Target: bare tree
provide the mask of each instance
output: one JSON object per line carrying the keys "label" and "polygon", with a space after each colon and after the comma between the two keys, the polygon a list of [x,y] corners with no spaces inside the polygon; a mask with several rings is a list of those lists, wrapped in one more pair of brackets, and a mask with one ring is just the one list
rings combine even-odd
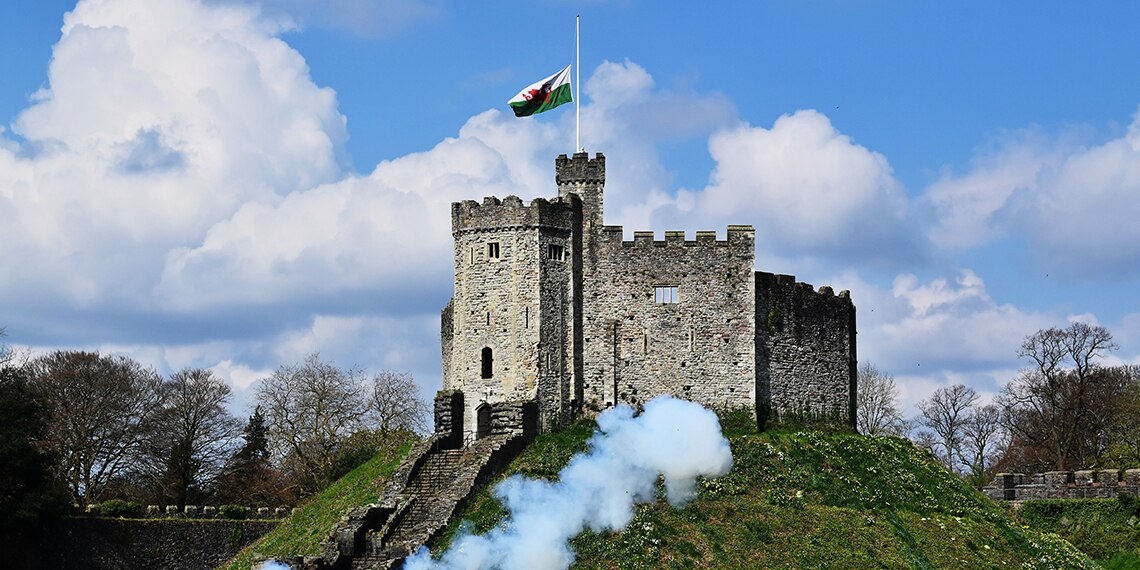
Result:
{"label": "bare tree", "polygon": [[942,463],[947,462],[944,456],[939,450],[939,441],[937,435],[931,431],[926,429],[917,429],[911,435],[911,440],[916,447],[926,450]]}
{"label": "bare tree", "polygon": [[978,397],[972,388],[959,384],[936,390],[929,399],[919,402],[918,407],[921,414],[920,423],[930,429],[936,436],[938,445],[942,447],[945,454],[945,464],[952,470],[956,470],[963,439],[963,433],[970,409]]}
{"label": "bare tree", "polygon": [[1121,374],[1125,377],[1120,396],[1116,402],[1116,408],[1109,431],[1113,453],[1119,466],[1133,466],[1140,465],[1140,364],[1121,367]]}
{"label": "bare tree", "polygon": [[[8,366],[17,367],[23,367],[32,357],[31,349],[16,349],[6,343],[0,342],[0,367]],[[0,339],[7,336],[7,332],[5,327],[0,327]]]}
{"label": "bare tree", "polygon": [[[0,342],[0,368],[7,365],[14,359],[14,352],[12,348],[6,344]],[[6,328],[0,326],[0,338],[6,337]]]}
{"label": "bare tree", "polygon": [[162,404],[151,425],[146,446],[146,471],[149,479],[164,500],[180,506],[205,498],[211,486],[221,474],[228,458],[232,455],[241,427],[240,422],[225,408],[231,397],[231,389],[226,383],[205,369],[187,368],[173,374],[161,387]]}
{"label": "bare tree", "polygon": [[971,409],[963,426],[962,435],[962,460],[969,466],[971,479],[978,488],[985,484],[989,466],[995,463],[1005,438],[1000,409],[994,403]]}
{"label": "bare tree", "polygon": [[317,353],[312,353],[300,364],[282,365],[270,377],[259,380],[256,390],[256,398],[265,415],[271,449],[298,475],[302,493],[309,493],[326,485],[342,443],[354,433],[364,428],[368,407],[364,373],[357,368],[340,369],[330,362],[322,361]]}
{"label": "bare tree", "polygon": [[76,504],[98,501],[103,488],[113,478],[122,474],[137,458],[145,427],[159,400],[158,390],[161,379],[157,373],[124,356],[102,356],[97,353],[58,351],[32,360],[27,367],[37,397],[44,403],[49,417],[47,443],[59,459],[61,471]]}
{"label": "bare tree", "polygon": [[372,377],[371,395],[369,400],[370,410],[375,416],[376,428],[382,435],[398,430],[405,430],[423,434],[428,431],[428,421],[430,410],[427,404],[420,396],[418,387],[409,373],[403,372],[382,371]]}
{"label": "bare tree", "polygon": [[1106,372],[1096,364],[1100,357],[1117,348],[1108,329],[1083,323],[1074,323],[1065,329],[1053,328],[1039,330],[1025,339],[1018,354],[1032,363],[1005,387],[998,401],[1003,410],[1006,426],[1012,437],[1024,445],[1036,446],[1048,451],[1051,468],[1064,470],[1076,466],[1097,453],[1095,438],[1107,428],[1112,413],[1109,409],[1121,387],[1120,377]]}
{"label": "bare tree", "polygon": [[891,374],[879,371],[873,364],[864,363],[859,367],[856,405],[857,427],[859,432],[866,435],[902,435],[908,430],[908,423],[902,415],[898,407],[898,388]]}

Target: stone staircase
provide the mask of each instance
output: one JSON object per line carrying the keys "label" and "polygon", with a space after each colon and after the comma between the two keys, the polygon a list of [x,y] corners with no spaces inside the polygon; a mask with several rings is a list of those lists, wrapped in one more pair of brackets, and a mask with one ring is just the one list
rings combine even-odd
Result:
{"label": "stone staircase", "polygon": [[305,560],[302,566],[307,570],[368,570],[401,568],[405,558],[423,545],[430,545],[481,486],[510,462],[528,443],[529,437],[511,434],[497,434],[478,440],[461,449],[445,449],[444,438],[434,436],[413,448],[404,462],[394,473],[379,503],[352,510],[343,518],[324,545],[319,558]]}

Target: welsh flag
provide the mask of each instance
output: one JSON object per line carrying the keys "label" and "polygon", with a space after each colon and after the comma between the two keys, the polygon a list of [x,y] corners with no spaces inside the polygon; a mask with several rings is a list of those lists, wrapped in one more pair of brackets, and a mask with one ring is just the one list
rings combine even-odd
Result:
{"label": "welsh flag", "polygon": [[535,83],[524,89],[508,102],[517,117],[523,117],[543,112],[573,100],[571,85],[571,65],[551,76]]}

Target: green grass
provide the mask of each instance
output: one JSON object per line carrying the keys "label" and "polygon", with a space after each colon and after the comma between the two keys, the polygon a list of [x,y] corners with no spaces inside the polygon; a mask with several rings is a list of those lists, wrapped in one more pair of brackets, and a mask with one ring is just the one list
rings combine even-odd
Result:
{"label": "green grass", "polygon": [[1118,499],[1044,500],[1024,502],[1016,515],[1029,526],[1038,530],[1057,534],[1102,563],[1106,568],[1127,569],[1140,569],[1140,500],[1127,496]]}
{"label": "green grass", "polygon": [[413,446],[411,442],[404,442],[391,448],[383,449],[372,458],[299,506],[295,512],[275,529],[244,549],[235,558],[219,568],[226,570],[251,570],[254,553],[272,557],[281,557],[298,555],[307,556],[317,555],[321,544],[329,535],[333,527],[349,509],[378,501],[388,478]]}
{"label": "green grass", "polygon": [[[1026,504],[1018,519],[1004,506],[989,501],[905,439],[858,436],[852,433],[779,430],[756,434],[744,417],[725,419],[736,465],[727,476],[698,483],[698,499],[683,509],[673,509],[663,501],[640,506],[627,530],[617,533],[583,532],[571,541],[577,556],[575,569],[710,568],[724,569],[767,568],[887,568],[910,569],[973,568],[1061,569],[1099,568],[1094,561],[1061,537],[1081,546],[1109,569],[1140,569],[1140,524],[1128,524],[1134,503],[1117,501]],[[296,514],[222,568],[248,570],[253,551],[269,556],[314,555],[332,527],[347,510],[377,500],[384,482],[408,451],[408,445],[377,456],[301,506]],[[593,422],[579,422],[559,432],[540,435],[497,480],[513,474],[553,479],[573,455],[584,450],[594,428]],[[461,517],[467,528],[480,534],[501,523],[508,513],[490,496],[489,486],[479,491]],[[452,524],[432,552],[444,551],[461,524]]]}
{"label": "green grass", "polygon": [[[704,568],[854,568],[932,569],[937,568],[1098,568],[1092,560],[1057,536],[1028,529],[904,439],[868,437],[846,433],[774,431],[756,435],[733,425],[729,431],[736,465],[727,476],[698,484],[698,500],[677,511],[663,501],[641,506],[627,530],[619,533],[582,532],[571,543],[577,554],[576,569]],[[504,475],[519,473],[534,477],[553,478],[573,453],[584,449],[593,425],[581,422],[562,432],[541,436],[513,462]],[[483,489],[461,517],[474,532],[483,532],[501,523],[507,512]],[[443,552],[459,526],[453,523],[433,552]]]}

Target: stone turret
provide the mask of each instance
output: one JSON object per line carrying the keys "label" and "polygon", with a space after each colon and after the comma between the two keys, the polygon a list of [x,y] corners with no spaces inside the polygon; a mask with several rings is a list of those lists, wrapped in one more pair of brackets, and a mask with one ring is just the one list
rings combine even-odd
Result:
{"label": "stone turret", "polygon": [[486,197],[481,203],[470,200],[452,204],[455,281],[455,296],[441,318],[444,370],[443,389],[464,392],[463,408],[457,415],[462,423],[463,440],[470,441],[488,434],[492,405],[507,402],[539,402],[539,420],[543,429],[557,428],[568,421],[571,412],[573,363],[573,306],[577,251],[575,233],[581,226],[581,202],[575,193],[548,200],[539,197],[526,204],[516,196]]}
{"label": "stone turret", "polygon": [[583,202],[583,216],[584,226],[589,229],[599,230],[602,224],[605,177],[605,156],[598,152],[592,160],[586,152],[578,152],[569,158],[565,155],[559,155],[555,161],[555,176],[560,198],[576,193]]}

